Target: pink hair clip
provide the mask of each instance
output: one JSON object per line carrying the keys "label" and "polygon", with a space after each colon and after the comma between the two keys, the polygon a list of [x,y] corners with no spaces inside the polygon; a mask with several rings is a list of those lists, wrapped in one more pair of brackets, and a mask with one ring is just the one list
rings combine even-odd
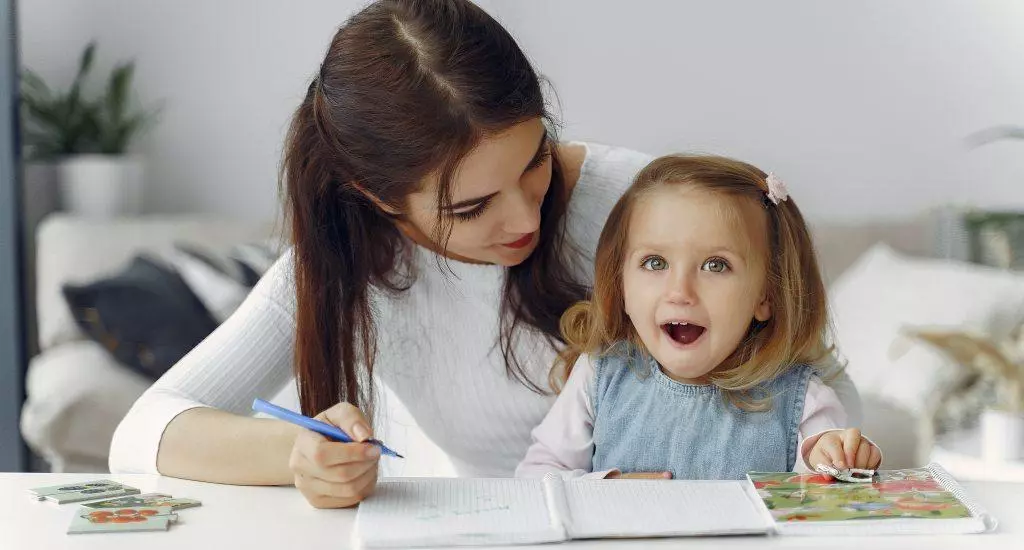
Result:
{"label": "pink hair clip", "polygon": [[785,183],[773,173],[769,173],[766,179],[766,183],[768,188],[767,197],[771,200],[773,204],[777,205],[788,199],[789,193]]}

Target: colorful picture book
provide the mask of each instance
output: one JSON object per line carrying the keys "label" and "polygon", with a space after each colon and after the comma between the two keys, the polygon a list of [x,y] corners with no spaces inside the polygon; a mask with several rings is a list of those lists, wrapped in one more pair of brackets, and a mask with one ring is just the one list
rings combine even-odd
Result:
{"label": "colorful picture book", "polygon": [[967,533],[987,531],[994,527],[994,520],[964,494],[961,488],[940,466],[934,464],[924,468],[880,471],[872,483],[846,483],[818,474],[768,473],[751,472],[748,478],[776,524],[776,531],[783,534],[831,534],[846,532],[862,534],[945,533]]}

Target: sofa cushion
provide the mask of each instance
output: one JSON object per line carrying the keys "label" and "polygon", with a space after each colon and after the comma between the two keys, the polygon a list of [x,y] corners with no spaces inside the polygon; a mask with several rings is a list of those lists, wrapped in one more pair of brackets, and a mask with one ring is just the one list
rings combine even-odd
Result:
{"label": "sofa cushion", "polygon": [[217,322],[193,293],[179,274],[172,268],[152,258],[139,255],[123,271],[112,276],[85,285],[67,284],[62,289],[77,324],[89,337],[104,346],[117,360],[141,374],[153,379],[158,378],[215,329]]}
{"label": "sofa cushion", "polygon": [[111,439],[117,424],[151,382],[148,378],[125,369],[98,343],[86,340],[66,343],[44,351],[31,360],[26,379],[26,398],[20,422],[22,435],[34,452],[50,463],[54,472],[79,471],[105,472]]}
{"label": "sofa cushion", "polygon": [[998,339],[1003,338],[1016,328],[1024,318],[1024,275],[955,261],[915,258],[902,255],[883,244],[877,244],[860,258],[830,289],[830,302],[833,313],[839,350],[848,361],[848,372],[862,394],[872,395],[913,413],[930,416],[943,396],[959,384],[968,373],[941,353],[919,346],[903,347],[902,331],[907,328],[920,327],[962,328],[978,331]]}
{"label": "sofa cushion", "polygon": [[201,243],[207,249],[224,250],[239,243],[258,242],[267,239],[278,247],[288,241],[285,233],[273,223],[215,218],[173,215],[151,215],[135,218],[97,219],[85,218],[63,213],[56,213],[43,220],[36,233],[36,255],[35,284],[39,348],[45,350],[60,344],[86,338],[75,322],[62,292],[62,286],[67,283],[85,284],[104,276],[126,264],[137,255],[143,253],[164,255],[178,242]]}

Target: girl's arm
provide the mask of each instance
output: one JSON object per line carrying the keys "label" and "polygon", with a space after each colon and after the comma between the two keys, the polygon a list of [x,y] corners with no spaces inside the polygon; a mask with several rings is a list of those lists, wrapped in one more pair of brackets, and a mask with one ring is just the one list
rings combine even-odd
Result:
{"label": "girl's arm", "polygon": [[540,477],[549,472],[556,472],[568,477],[604,478],[617,470],[591,472],[594,448],[593,437],[593,423],[594,417],[590,394],[594,380],[594,366],[590,357],[584,354],[577,360],[565,385],[547,416],[532,432],[533,442],[516,471],[516,477]]}
{"label": "girl's arm", "polygon": [[[849,427],[857,427],[849,419],[843,403],[835,390],[816,376],[812,376],[809,381],[806,393],[803,412],[798,432],[797,455],[795,462],[794,470],[803,473],[812,472],[815,465],[808,464],[810,453],[823,434],[830,432],[841,431]],[[875,444],[865,437],[863,438],[877,448]]]}
{"label": "girl's arm", "polygon": [[252,398],[273,396],[291,379],[294,349],[294,296],[292,255],[289,251],[270,269],[246,300],[230,318],[143,394],[119,425],[111,443],[110,466],[113,473],[155,473],[196,480],[240,484],[290,484],[294,480],[288,462],[298,429],[280,421],[250,418]]}
{"label": "girl's arm", "polygon": [[845,412],[846,423],[851,426],[860,426],[863,421],[862,405],[858,390],[849,376],[846,370],[834,355],[829,355],[826,364],[822,365],[821,370],[825,384],[833,390]]}

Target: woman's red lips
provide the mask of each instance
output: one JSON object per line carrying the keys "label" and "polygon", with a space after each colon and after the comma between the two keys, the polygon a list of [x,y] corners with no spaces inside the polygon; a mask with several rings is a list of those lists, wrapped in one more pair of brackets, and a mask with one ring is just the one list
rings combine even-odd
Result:
{"label": "woman's red lips", "polygon": [[530,233],[525,235],[521,238],[513,242],[509,243],[504,243],[503,246],[514,249],[519,249],[523,248],[527,246],[532,242],[534,234]]}

